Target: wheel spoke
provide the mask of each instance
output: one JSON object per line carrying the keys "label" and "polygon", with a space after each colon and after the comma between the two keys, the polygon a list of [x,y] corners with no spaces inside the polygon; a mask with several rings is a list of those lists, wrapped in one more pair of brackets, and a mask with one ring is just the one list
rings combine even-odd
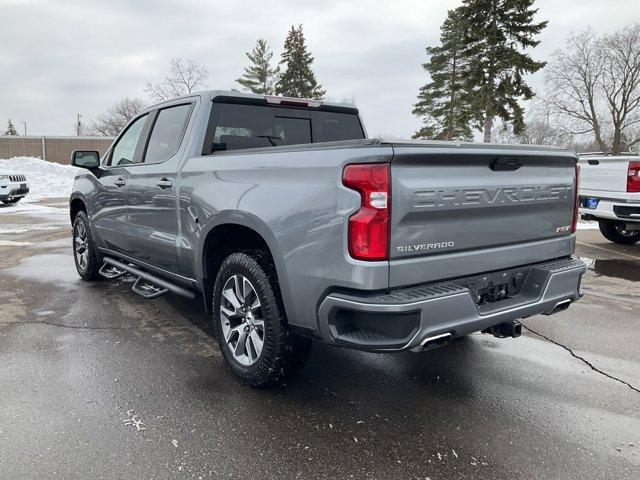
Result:
{"label": "wheel spoke", "polygon": [[237,314],[237,310],[241,307],[241,303],[237,296],[235,292],[232,288],[228,288],[223,290],[223,295],[226,300],[230,303],[233,308],[233,315]]}
{"label": "wheel spoke", "polygon": [[255,352],[252,343],[251,335],[249,334],[246,338],[245,346],[245,350],[250,364],[254,363],[258,356]]}
{"label": "wheel spoke", "polygon": [[253,302],[253,298],[257,296],[249,280],[242,276],[242,296],[244,305],[249,305]]}
{"label": "wheel spoke", "polygon": [[233,278],[233,286],[234,284],[233,290],[235,295],[239,302],[239,306],[240,306],[244,303],[243,286],[242,284],[244,279],[245,278],[240,275],[235,275],[231,278]]}
{"label": "wheel spoke", "polygon": [[249,336],[255,351],[257,358],[261,355],[263,344],[264,343],[257,330],[252,330]]}
{"label": "wheel spoke", "polygon": [[241,332],[235,347],[234,354],[237,358],[245,355],[246,353],[246,344],[247,332],[243,329]]}
{"label": "wheel spoke", "polygon": [[242,333],[244,329],[244,324],[241,324],[235,327],[229,328],[228,332],[225,336],[225,339],[227,343],[231,343],[234,339],[231,337],[236,333],[237,333],[239,338]]}

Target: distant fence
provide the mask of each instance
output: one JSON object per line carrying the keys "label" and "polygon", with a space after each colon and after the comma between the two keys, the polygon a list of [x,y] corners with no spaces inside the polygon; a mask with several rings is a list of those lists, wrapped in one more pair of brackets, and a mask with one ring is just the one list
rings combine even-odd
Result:
{"label": "distant fence", "polygon": [[102,157],[115,138],[110,137],[78,136],[18,136],[2,135],[0,138],[0,159],[23,156],[35,157],[54,162],[64,164],[69,164],[72,151],[77,150],[97,150]]}

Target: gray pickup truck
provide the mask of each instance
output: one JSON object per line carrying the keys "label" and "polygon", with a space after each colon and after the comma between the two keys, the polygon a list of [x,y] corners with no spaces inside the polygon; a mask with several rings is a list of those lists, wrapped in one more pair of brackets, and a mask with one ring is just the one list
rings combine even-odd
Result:
{"label": "gray pickup truck", "polygon": [[75,151],[71,163],[87,170],[76,178],[70,201],[74,255],[78,273],[84,280],[134,275],[133,291],[149,299],[170,292],[194,299],[202,297],[215,326],[217,340],[227,364],[235,374],[253,386],[272,384],[301,368],[315,339],[341,346],[377,352],[420,351],[444,345],[471,332],[482,331],[500,337],[517,337],[522,329],[517,319],[560,311],[579,299],[584,263],[571,257],[575,248],[577,157],[572,152],[546,147],[368,139],[355,106],[210,90],[150,107],[131,121],[101,160],[97,152]]}

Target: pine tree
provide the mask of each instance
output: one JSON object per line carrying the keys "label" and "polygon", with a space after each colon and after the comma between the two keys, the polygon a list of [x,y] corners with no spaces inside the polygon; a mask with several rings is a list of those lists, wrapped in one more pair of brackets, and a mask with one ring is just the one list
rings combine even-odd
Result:
{"label": "pine tree", "polygon": [[326,93],[318,83],[311,68],[314,58],[307,50],[301,24],[297,29],[292,25],[284,44],[284,51],[281,59],[280,64],[286,66],[285,71],[281,74],[276,86],[275,90],[278,95],[306,98],[322,99]]}
{"label": "pine tree", "polygon": [[446,140],[461,139],[468,140],[472,139],[471,126],[472,116],[467,81],[469,73],[469,64],[467,46],[464,37],[464,27],[459,8],[449,11],[446,19],[441,27],[440,46],[430,47],[426,49],[429,60],[422,65],[430,77],[430,81],[419,89],[418,102],[414,105],[413,114],[422,117],[424,126],[414,134],[412,138],[432,138]]}
{"label": "pine tree", "polygon": [[523,109],[518,102],[518,98],[531,99],[534,93],[524,80],[524,75],[536,72],[544,66],[546,62],[537,62],[521,50],[540,44],[535,38],[547,25],[547,21],[533,23],[537,9],[531,8],[535,0],[464,0],[461,8],[463,21],[468,26],[466,39],[469,44],[470,80],[475,95],[474,108],[474,117],[484,133],[484,142],[491,142],[491,132],[495,116],[512,124],[516,135],[524,129]]}
{"label": "pine tree", "polygon": [[10,118],[8,121],[8,125],[7,130],[3,133],[6,135],[18,135],[18,133],[16,129],[11,120]]}
{"label": "pine tree", "polygon": [[269,48],[265,39],[258,39],[256,45],[251,52],[245,52],[251,63],[245,68],[244,73],[241,78],[235,81],[240,84],[248,90],[253,93],[265,95],[273,95],[275,92],[275,84],[279,71],[279,67],[271,68],[271,60],[274,54]]}

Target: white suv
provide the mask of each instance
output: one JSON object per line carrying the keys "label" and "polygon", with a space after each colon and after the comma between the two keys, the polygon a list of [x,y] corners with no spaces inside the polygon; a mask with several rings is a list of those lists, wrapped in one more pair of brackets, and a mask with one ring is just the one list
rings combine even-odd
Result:
{"label": "white suv", "polygon": [[7,204],[17,203],[20,199],[26,196],[29,192],[28,184],[25,175],[9,173],[0,173],[0,202]]}

